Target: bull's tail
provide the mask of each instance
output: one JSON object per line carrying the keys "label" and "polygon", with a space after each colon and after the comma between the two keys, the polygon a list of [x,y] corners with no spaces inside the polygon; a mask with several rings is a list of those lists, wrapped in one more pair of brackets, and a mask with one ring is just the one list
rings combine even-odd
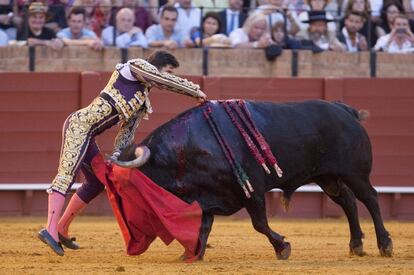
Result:
{"label": "bull's tail", "polygon": [[284,211],[287,212],[289,211],[289,206],[292,194],[293,194],[293,192],[287,191],[283,191],[280,201],[281,203],[281,205]]}
{"label": "bull's tail", "polygon": [[367,110],[357,110],[344,103],[339,101],[332,102],[342,108],[351,114],[360,121],[364,121],[365,120],[370,116],[370,112]]}

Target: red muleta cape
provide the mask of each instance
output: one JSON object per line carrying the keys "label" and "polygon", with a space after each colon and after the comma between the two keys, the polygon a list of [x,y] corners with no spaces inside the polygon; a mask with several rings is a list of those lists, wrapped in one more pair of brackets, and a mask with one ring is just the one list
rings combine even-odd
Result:
{"label": "red muleta cape", "polygon": [[127,255],[139,255],[146,251],[151,243],[158,237],[168,246],[175,239],[185,247],[185,258],[190,262],[196,258],[199,241],[199,234],[201,223],[202,210],[197,202],[189,204],[181,200],[169,192],[157,185],[137,169],[130,169],[111,164],[104,159],[102,155],[98,154],[92,161],[92,167],[97,177],[106,187],[107,194],[115,216],[120,227],[127,251]]}

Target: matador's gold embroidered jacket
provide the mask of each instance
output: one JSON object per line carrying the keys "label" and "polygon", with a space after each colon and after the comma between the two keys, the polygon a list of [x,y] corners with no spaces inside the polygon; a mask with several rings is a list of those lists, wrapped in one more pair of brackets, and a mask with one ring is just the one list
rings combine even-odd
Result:
{"label": "matador's gold embroidered jacket", "polygon": [[137,80],[131,73],[127,62],[124,64],[118,64],[110,79],[105,87],[101,92],[101,94],[105,94],[111,98],[114,106],[118,112],[120,117],[121,127],[115,140],[113,152],[119,152],[128,145],[132,143],[134,137],[135,131],[139,124],[142,118],[147,119],[149,114],[153,111],[148,97],[151,86],[150,84]]}

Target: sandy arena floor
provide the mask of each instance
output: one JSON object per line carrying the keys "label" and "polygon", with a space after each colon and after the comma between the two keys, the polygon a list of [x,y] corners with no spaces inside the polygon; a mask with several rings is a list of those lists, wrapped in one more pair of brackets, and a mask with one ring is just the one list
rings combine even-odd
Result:
{"label": "sandy arena floor", "polygon": [[2,218],[0,220],[0,274],[219,274],[287,274],[291,273],[316,274],[414,274],[414,222],[386,222],[386,226],[392,235],[394,244],[394,258],[383,258],[379,256],[372,224],[370,220],[361,222],[366,238],[364,244],[368,255],[362,258],[348,255],[349,230],[346,220],[285,220],[275,219],[271,220],[271,227],[286,237],[292,246],[292,253],[288,261],[277,261],[272,248],[266,237],[255,231],[248,220],[233,220],[229,218],[216,218],[209,240],[209,244],[204,261],[187,264],[178,260],[183,248],[176,242],[167,247],[157,239],[147,252],[140,256],[129,257],[125,254],[122,240],[115,219],[111,217],[81,217],[74,222],[72,230],[83,248],[77,251],[66,250],[66,256],[60,257],[55,255],[35,237],[45,218],[22,217],[16,218]]}

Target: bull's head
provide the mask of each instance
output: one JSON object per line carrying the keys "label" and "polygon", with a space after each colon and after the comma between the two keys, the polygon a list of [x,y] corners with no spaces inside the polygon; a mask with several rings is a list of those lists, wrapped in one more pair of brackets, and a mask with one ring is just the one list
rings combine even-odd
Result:
{"label": "bull's head", "polygon": [[138,146],[134,144],[125,148],[122,152],[118,159],[112,162],[122,167],[131,168],[139,167],[145,164],[149,158],[151,154],[151,153],[148,147],[144,145],[142,146]]}

